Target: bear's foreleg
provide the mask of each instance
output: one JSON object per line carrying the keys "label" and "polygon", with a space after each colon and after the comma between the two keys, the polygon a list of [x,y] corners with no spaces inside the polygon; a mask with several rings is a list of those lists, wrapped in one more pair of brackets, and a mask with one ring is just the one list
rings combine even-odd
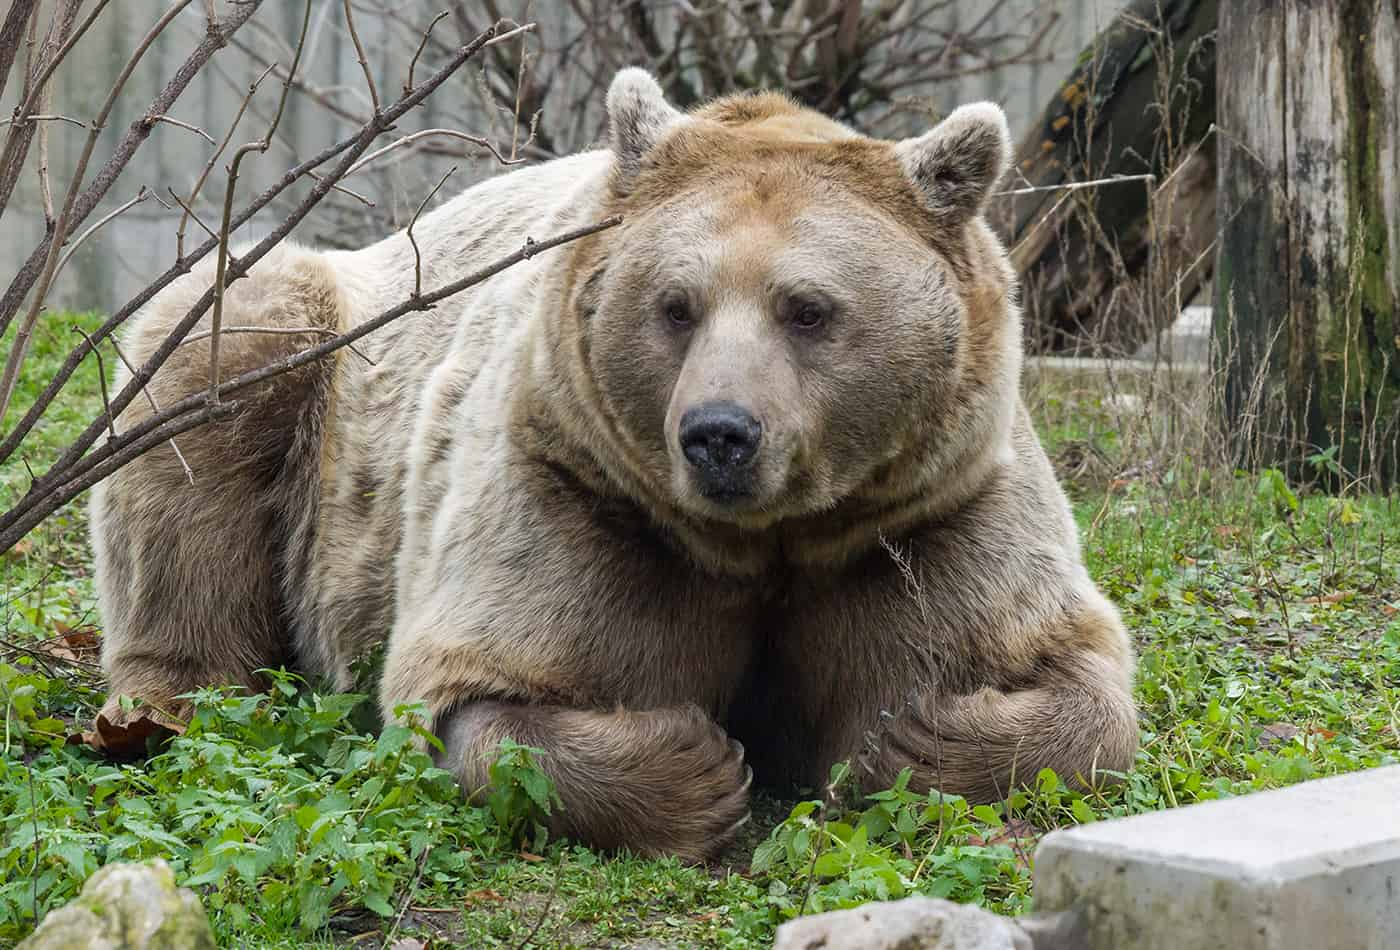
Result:
{"label": "bear's foreleg", "polygon": [[437,729],[446,749],[443,762],[457,773],[467,794],[474,797],[489,785],[488,770],[504,737],[542,750],[539,765],[554,782],[563,805],[550,816],[550,830],[602,849],[627,849],[646,856],[672,854],[689,861],[700,861],[718,854],[749,816],[748,792],[753,774],[744,761],[743,748],[695,705],[649,710],[591,710],[554,706],[487,701],[468,704],[439,717]]}
{"label": "bear's foreleg", "polygon": [[1071,787],[1097,786],[1109,779],[1104,773],[1130,769],[1138,741],[1136,710],[1122,665],[1109,656],[1086,651],[1058,660],[1042,674],[1041,682],[1023,689],[983,688],[965,695],[931,686],[911,696],[903,709],[883,711],[881,722],[867,734],[862,760],[868,789],[887,788],[904,768],[912,769],[911,788],[935,788],[981,802],[1003,800],[1014,787],[1034,783],[1039,770],[1049,767]]}

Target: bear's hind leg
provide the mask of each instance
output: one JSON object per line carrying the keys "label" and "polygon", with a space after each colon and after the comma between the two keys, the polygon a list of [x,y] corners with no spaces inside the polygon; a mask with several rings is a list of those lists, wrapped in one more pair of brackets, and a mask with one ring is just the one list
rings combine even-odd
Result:
{"label": "bear's hind leg", "polygon": [[[100,611],[103,624],[102,663],[109,678],[109,699],[103,713],[115,722],[125,720],[118,696],[138,698],[174,719],[184,718],[189,708],[178,696],[209,685],[261,686],[256,670],[286,662],[290,649],[282,582],[291,522],[313,507],[320,431],[332,368],[315,364],[233,395],[243,406],[233,418],[189,431],[175,440],[193,475],[192,483],[171,445],[161,445],[122,468],[93,490],[91,516]],[[334,277],[321,258],[287,247],[273,252],[228,291],[223,326],[286,328],[340,326]],[[124,346],[133,363],[144,361],[209,284],[210,270],[204,267],[169,288],[132,321]],[[237,332],[222,336],[221,378],[226,379],[313,344],[318,336]],[[148,386],[158,405],[167,406],[209,385],[209,342],[196,340],[179,347]],[[138,397],[117,420],[127,428],[151,415],[150,403]]]}
{"label": "bear's hind leg", "polygon": [[468,704],[437,718],[437,729],[446,748],[445,763],[457,773],[469,797],[488,786],[488,770],[500,739],[507,738],[543,750],[539,765],[554,782],[563,805],[550,816],[550,830],[601,849],[626,849],[645,856],[675,855],[686,861],[701,861],[720,853],[748,817],[748,791],[753,775],[744,762],[743,748],[697,707],[606,711],[488,701]]}

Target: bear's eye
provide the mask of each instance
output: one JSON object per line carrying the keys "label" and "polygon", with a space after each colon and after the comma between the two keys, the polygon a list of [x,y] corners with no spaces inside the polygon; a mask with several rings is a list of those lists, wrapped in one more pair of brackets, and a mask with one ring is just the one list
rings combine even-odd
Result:
{"label": "bear's eye", "polygon": [[662,307],[663,314],[669,323],[677,328],[689,328],[693,322],[693,315],[687,302],[677,298],[664,301]]}
{"label": "bear's eye", "polygon": [[814,302],[807,301],[797,303],[792,311],[791,322],[796,327],[805,330],[817,329],[825,322],[827,315],[825,309],[820,305]]}

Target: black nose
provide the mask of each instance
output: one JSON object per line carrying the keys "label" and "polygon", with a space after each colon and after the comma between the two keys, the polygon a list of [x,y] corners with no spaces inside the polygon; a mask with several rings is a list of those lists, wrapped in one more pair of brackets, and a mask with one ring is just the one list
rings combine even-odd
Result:
{"label": "black nose", "polygon": [[716,483],[717,488],[733,492],[742,486],[725,484],[746,471],[754,461],[761,438],[761,424],[748,411],[731,402],[713,402],[689,410],[681,417],[679,439],[684,455],[702,476]]}

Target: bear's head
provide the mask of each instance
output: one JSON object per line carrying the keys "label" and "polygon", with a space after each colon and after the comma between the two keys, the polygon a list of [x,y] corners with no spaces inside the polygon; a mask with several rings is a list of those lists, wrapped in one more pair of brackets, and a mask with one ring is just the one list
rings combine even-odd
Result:
{"label": "bear's head", "polygon": [[981,219],[991,188],[1009,165],[1010,140],[1003,112],[992,103],[963,106],[923,136],[896,143],[868,139],[777,94],[723,98],[686,115],[672,108],[647,72],[630,68],[616,76],[607,99],[614,159],[605,210],[622,214],[623,225],[602,235],[574,259],[570,307],[578,355],[600,418],[635,478],[690,518],[751,530],[828,511],[853,498],[874,504],[933,489],[970,459],[1006,449],[1019,367],[1020,331],[1005,252]]}

